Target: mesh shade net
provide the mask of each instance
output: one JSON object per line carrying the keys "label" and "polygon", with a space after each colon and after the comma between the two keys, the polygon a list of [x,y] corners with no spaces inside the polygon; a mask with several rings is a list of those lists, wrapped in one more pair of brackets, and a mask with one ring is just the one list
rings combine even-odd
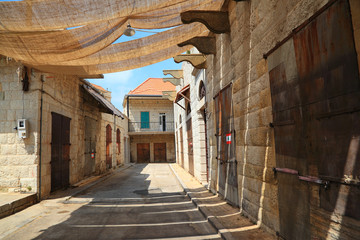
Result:
{"label": "mesh shade net", "polygon": [[[0,54],[19,60],[28,65],[45,72],[78,75],[90,75],[122,71],[145,66],[170,58],[187,50],[190,46],[178,48],[177,44],[197,36],[204,36],[208,34],[208,30],[202,25],[198,23],[187,25],[181,25],[180,13],[189,10],[219,10],[224,0],[195,0],[179,1],[145,0],[141,1],[129,0],[36,0],[27,0],[19,2],[0,2]],[[173,27],[172,29],[147,37],[131,41],[113,44],[123,33],[129,22],[132,27],[146,29],[157,29]]]}

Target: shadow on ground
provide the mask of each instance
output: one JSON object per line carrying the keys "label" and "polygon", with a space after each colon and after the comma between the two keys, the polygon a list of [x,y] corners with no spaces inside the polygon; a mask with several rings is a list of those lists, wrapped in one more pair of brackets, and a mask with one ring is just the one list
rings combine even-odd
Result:
{"label": "shadow on ground", "polygon": [[[180,191],[168,192],[163,192],[161,188],[150,188],[149,174],[142,173],[142,170],[148,165],[144,164],[138,164],[132,168],[112,177],[95,187],[89,189],[80,195],[63,203],[68,204],[85,204],[72,213],[66,220],[58,224],[43,230],[35,239],[176,239],[220,239],[216,231],[198,210],[185,193]],[[63,214],[59,209],[58,214]]]}

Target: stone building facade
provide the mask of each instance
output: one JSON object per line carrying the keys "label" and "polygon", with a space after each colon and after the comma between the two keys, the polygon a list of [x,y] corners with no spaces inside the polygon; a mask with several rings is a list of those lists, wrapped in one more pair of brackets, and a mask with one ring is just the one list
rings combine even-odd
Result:
{"label": "stone building facade", "polygon": [[[126,140],[117,141],[115,131],[119,130],[121,139],[128,138],[127,131],[127,119],[89,83],[76,76],[59,75],[43,73],[30,68],[26,68],[21,64],[2,56],[0,60],[0,111],[0,187],[9,190],[22,188],[34,192],[38,192],[41,198],[47,197],[51,192],[76,183],[89,176],[104,173],[110,166],[114,167],[126,161]],[[26,119],[26,138],[19,138],[20,129],[17,123],[19,119]],[[106,145],[106,126],[111,126],[110,144]],[[106,164],[106,155],[111,155],[111,164]],[[18,129],[14,129],[17,125]]]}
{"label": "stone building facade", "polygon": [[[189,63],[185,62],[182,66],[183,79],[179,83],[176,89],[177,91],[177,97],[174,104],[175,130],[177,161],[180,165],[198,179],[202,184],[207,185],[209,180],[209,159],[207,155],[206,120],[206,96],[201,94],[202,89],[206,89],[205,69],[196,69]],[[190,53],[198,54],[197,49],[192,49]]]}
{"label": "stone building facade", "polygon": [[164,94],[171,92],[175,90],[175,86],[170,83],[164,83],[161,78],[149,78],[135,89],[131,91],[125,96],[123,104],[124,109],[129,119],[130,152],[130,160],[137,163],[160,162],[175,162],[175,157],[174,123],[174,118],[173,103]]}
{"label": "stone building facade", "polygon": [[[206,100],[205,111],[208,158],[210,166],[209,189],[221,195],[231,204],[239,207],[241,213],[262,227],[284,239],[356,239],[360,234],[360,213],[356,203],[360,200],[359,183],[360,173],[357,141],[360,135],[357,125],[360,90],[359,81],[360,4],[357,0],[278,1],[263,0],[259,1],[226,1],[221,13],[210,18],[195,12],[186,22],[202,20],[215,28],[221,26],[218,32],[210,35],[215,38],[214,54],[208,54],[202,67],[190,57],[183,57],[205,71]],[[186,131],[182,130],[182,140],[178,129],[184,126],[186,109],[175,106],[177,153],[177,162],[189,170],[186,158],[189,142],[185,143]],[[190,79],[190,89],[197,84],[196,72],[186,70],[187,62],[183,67],[185,83]],[[204,152],[193,152],[194,165],[204,165]],[[194,94],[190,91],[191,118],[199,114],[198,107],[193,106]],[[204,183],[203,171],[195,170],[194,176]],[[202,134],[203,129],[193,130],[192,137]],[[193,145],[202,145],[201,140],[190,139]],[[183,98],[178,101],[180,105],[187,101]],[[227,13],[226,22],[222,17]]]}

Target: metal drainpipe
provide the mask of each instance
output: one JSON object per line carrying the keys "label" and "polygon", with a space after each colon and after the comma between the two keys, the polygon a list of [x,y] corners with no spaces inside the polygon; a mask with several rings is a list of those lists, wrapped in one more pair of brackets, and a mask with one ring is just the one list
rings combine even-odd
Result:
{"label": "metal drainpipe", "polygon": [[38,197],[38,201],[41,201],[41,180],[42,176],[41,172],[42,160],[42,125],[43,107],[43,91],[44,77],[45,76],[41,75],[41,80],[42,84],[41,91],[41,96],[40,113],[40,131],[39,152],[39,184]]}

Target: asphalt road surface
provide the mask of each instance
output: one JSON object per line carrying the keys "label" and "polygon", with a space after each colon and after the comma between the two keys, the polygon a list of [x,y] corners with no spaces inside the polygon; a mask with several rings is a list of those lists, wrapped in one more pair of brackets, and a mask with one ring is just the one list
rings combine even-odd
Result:
{"label": "asphalt road surface", "polygon": [[16,214],[0,220],[0,238],[21,240],[22,239],[140,239],[221,239],[217,232],[208,222],[184,193],[181,186],[171,170],[168,164],[137,164],[123,171],[119,172],[102,182],[90,188],[86,191],[66,201],[59,199],[53,199],[44,201]]}

